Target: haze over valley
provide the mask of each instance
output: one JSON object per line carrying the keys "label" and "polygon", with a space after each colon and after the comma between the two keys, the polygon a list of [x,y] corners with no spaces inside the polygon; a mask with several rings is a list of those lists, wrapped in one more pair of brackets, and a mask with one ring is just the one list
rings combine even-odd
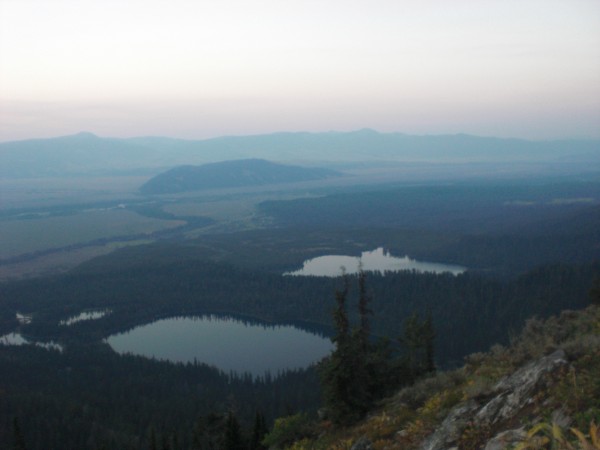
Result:
{"label": "haze over valley", "polygon": [[[267,135],[196,141],[103,138],[89,134],[0,144],[0,153],[13,173],[2,178],[2,206],[0,212],[0,351],[14,389],[11,403],[46,389],[42,385],[49,381],[60,389],[44,407],[58,418],[72,417],[52,409],[66,401],[79,401],[83,385],[73,388],[61,377],[67,366],[74,367],[77,384],[92,378],[100,387],[94,390],[95,412],[113,410],[105,426],[118,430],[124,422],[138,429],[120,442],[149,441],[149,423],[166,425],[190,449],[198,435],[191,423],[231,409],[221,399],[234,397],[240,405],[235,416],[248,428],[257,408],[272,420],[289,409],[311,412],[323,401],[316,364],[335,353],[336,330],[331,321],[334,293],[343,287],[342,274],[352,283],[366,276],[373,315],[371,321],[373,339],[392,336],[391,354],[403,355],[399,328],[426,315],[435,329],[435,366],[443,371],[459,366],[466,355],[503,343],[533,315],[544,317],[587,304],[587,291],[600,271],[600,197],[599,142],[594,140],[532,141],[453,136],[408,136],[363,130],[349,133]],[[86,431],[89,423],[83,420],[76,433],[60,439],[45,416],[32,411],[17,418],[25,430],[40,429],[41,441],[26,435],[40,449],[47,438],[77,442],[80,435],[106,442],[104,431]],[[159,401],[183,413],[187,419],[123,419],[123,412],[141,401]],[[421,374],[415,369],[403,378],[386,382],[386,396]],[[17,377],[18,367],[36,368],[44,360],[46,376]],[[163,376],[179,388],[167,388],[163,394],[135,394],[141,383],[150,393],[164,385]],[[198,387],[195,404],[188,403],[187,380]],[[130,395],[114,396],[114,386],[129,386]],[[352,288],[348,306],[364,298]],[[18,358],[20,366],[8,365],[6,358]],[[218,427],[208,434],[222,440]]]}
{"label": "haze over valley", "polygon": [[596,0],[415,1],[187,1],[0,0],[0,449],[240,450],[499,449],[510,448],[596,449],[600,432],[600,73],[600,3]]}

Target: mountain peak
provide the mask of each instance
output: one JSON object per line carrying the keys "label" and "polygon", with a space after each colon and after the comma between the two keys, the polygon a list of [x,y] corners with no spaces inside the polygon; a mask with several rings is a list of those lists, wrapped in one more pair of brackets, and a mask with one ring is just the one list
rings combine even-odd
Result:
{"label": "mountain peak", "polygon": [[357,134],[372,135],[376,135],[380,134],[379,132],[373,129],[369,128],[364,128],[357,130],[353,133]]}
{"label": "mountain peak", "polygon": [[98,139],[99,137],[93,133],[91,132],[86,131],[82,131],[67,137],[80,138],[91,138]]}

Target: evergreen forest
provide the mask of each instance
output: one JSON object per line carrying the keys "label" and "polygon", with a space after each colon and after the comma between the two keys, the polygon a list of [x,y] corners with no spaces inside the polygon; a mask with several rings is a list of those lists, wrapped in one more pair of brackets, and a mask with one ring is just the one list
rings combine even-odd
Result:
{"label": "evergreen forest", "polygon": [[[0,345],[0,448],[29,449],[257,449],[290,445],[308,423],[323,418],[335,427],[351,425],[367,415],[384,398],[427,377],[462,366],[467,356],[497,345],[509,345],[531,317],[543,318],[587,307],[600,278],[600,181],[588,179],[473,181],[445,185],[365,187],[325,192],[318,196],[264,201],[257,206],[254,226],[220,229],[211,220],[197,216],[178,229],[149,237],[150,242],[122,248],[87,261],[63,273],[0,282],[0,336],[17,332],[31,342],[60,344],[60,349],[38,345]],[[335,350],[309,367],[259,375],[224,371],[200,361],[180,363],[113,351],[106,339],[161,318],[202,316],[211,313],[266,327],[286,323],[331,340]],[[467,270],[460,274],[405,271],[343,273],[338,277],[285,275],[312,257],[330,254],[355,256],[378,247],[417,259],[463,265]],[[157,202],[138,208],[139,215],[184,220]],[[100,318],[64,325],[64,321],[85,311],[111,311]],[[281,432],[286,426],[295,433]]]}

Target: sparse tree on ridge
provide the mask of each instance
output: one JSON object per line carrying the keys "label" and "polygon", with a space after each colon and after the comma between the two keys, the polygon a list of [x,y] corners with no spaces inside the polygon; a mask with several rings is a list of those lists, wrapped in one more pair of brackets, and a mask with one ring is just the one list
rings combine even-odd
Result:
{"label": "sparse tree on ridge", "polygon": [[249,447],[250,450],[262,450],[267,448],[261,444],[265,436],[268,432],[268,430],[264,416],[264,415],[258,412],[256,414]]}
{"label": "sparse tree on ridge", "polygon": [[348,316],[346,309],[346,304],[349,287],[348,277],[343,275],[343,289],[335,292],[336,306],[333,316],[336,334],[332,339],[336,348],[321,366],[321,375],[323,383],[323,392],[325,405],[332,420],[337,423],[349,422],[357,418],[352,403],[354,375],[353,377],[354,356]]}
{"label": "sparse tree on ridge", "polygon": [[414,313],[405,320],[403,334],[399,341],[404,346],[406,353],[408,367],[411,373],[413,379],[427,373],[435,372],[434,353],[434,343],[435,335],[431,315],[428,311],[425,319],[421,320],[416,312]]}
{"label": "sparse tree on ridge", "polygon": [[434,335],[431,313],[422,321],[415,313],[405,321],[404,335],[401,340],[407,350],[406,359],[395,359],[388,340],[383,340],[376,344],[370,342],[369,305],[371,299],[366,290],[366,275],[361,267],[358,276],[358,303],[359,323],[357,327],[351,328],[346,308],[349,290],[349,277],[343,275],[343,289],[335,292],[336,306],[333,312],[333,316],[336,333],[332,340],[336,346],[331,355],[322,362],[320,368],[325,406],[328,416],[334,423],[347,424],[354,422],[366,414],[376,400],[390,391],[424,374],[435,371],[434,358]]}
{"label": "sparse tree on ridge", "polygon": [[335,348],[331,355],[321,364],[321,373],[325,405],[331,420],[336,423],[342,424],[354,422],[364,415],[369,409],[372,400],[368,367],[370,356],[369,334],[368,309],[369,298],[366,292],[366,277],[361,268],[358,275],[359,287],[359,300],[358,304],[360,319],[360,326],[351,329],[346,307],[349,291],[349,277],[343,274],[343,289],[335,292],[336,306],[333,312],[333,316],[336,333],[332,340],[335,344]]}

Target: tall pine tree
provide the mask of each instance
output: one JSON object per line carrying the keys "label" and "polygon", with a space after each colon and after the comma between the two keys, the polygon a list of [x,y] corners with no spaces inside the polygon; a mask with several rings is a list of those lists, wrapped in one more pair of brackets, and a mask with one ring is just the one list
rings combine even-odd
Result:
{"label": "tall pine tree", "polygon": [[259,411],[256,414],[249,447],[250,450],[264,450],[267,448],[261,443],[268,432],[268,430],[264,416]]}
{"label": "tall pine tree", "polygon": [[434,346],[435,334],[432,320],[430,312],[428,312],[425,319],[421,320],[416,312],[414,313],[405,320],[403,335],[399,340],[405,350],[408,367],[413,380],[425,374],[431,373],[435,372],[434,353]]}
{"label": "tall pine tree", "polygon": [[336,332],[332,340],[335,345],[334,350],[328,358],[321,363],[320,371],[322,382],[325,406],[329,418],[334,422],[340,424],[349,424],[364,416],[376,400],[425,373],[433,372],[435,368],[433,357],[434,349],[434,332],[430,313],[423,322],[415,313],[405,321],[404,334],[401,340],[407,351],[405,359],[394,358],[388,341],[382,341],[375,345],[370,342],[370,325],[368,316],[372,313],[369,307],[371,300],[366,287],[366,275],[361,267],[358,276],[358,305],[359,325],[352,328],[346,311],[349,289],[349,278],[344,274],[343,281],[343,289],[335,292],[336,307],[332,313]]}
{"label": "tall pine tree", "polygon": [[240,424],[235,416],[232,412],[229,412],[226,420],[225,427],[224,443],[223,450],[244,450],[244,444],[242,436]]}
{"label": "tall pine tree", "polygon": [[348,315],[346,309],[346,304],[349,288],[349,282],[348,277],[344,275],[343,280],[343,290],[337,290],[335,294],[336,307],[333,313],[333,317],[336,333],[332,340],[335,345],[335,349],[323,364],[321,373],[323,385],[324,402],[331,420],[337,423],[348,423],[354,418],[355,413],[349,400],[352,394],[352,365],[353,353]]}
{"label": "tall pine tree", "polygon": [[368,315],[370,311],[368,307],[369,299],[366,290],[366,277],[362,269],[359,273],[359,298],[358,305],[360,320],[360,324],[357,328],[351,329],[346,308],[349,290],[349,278],[344,275],[343,280],[343,289],[336,291],[336,307],[333,312],[333,316],[336,333],[333,339],[335,348],[331,355],[321,366],[321,373],[326,409],[331,420],[340,424],[350,423],[359,419],[368,411],[372,401],[368,369],[371,348],[369,344],[369,326]]}
{"label": "tall pine tree", "polygon": [[25,441],[19,425],[18,419],[14,416],[13,423],[13,450],[26,450]]}

